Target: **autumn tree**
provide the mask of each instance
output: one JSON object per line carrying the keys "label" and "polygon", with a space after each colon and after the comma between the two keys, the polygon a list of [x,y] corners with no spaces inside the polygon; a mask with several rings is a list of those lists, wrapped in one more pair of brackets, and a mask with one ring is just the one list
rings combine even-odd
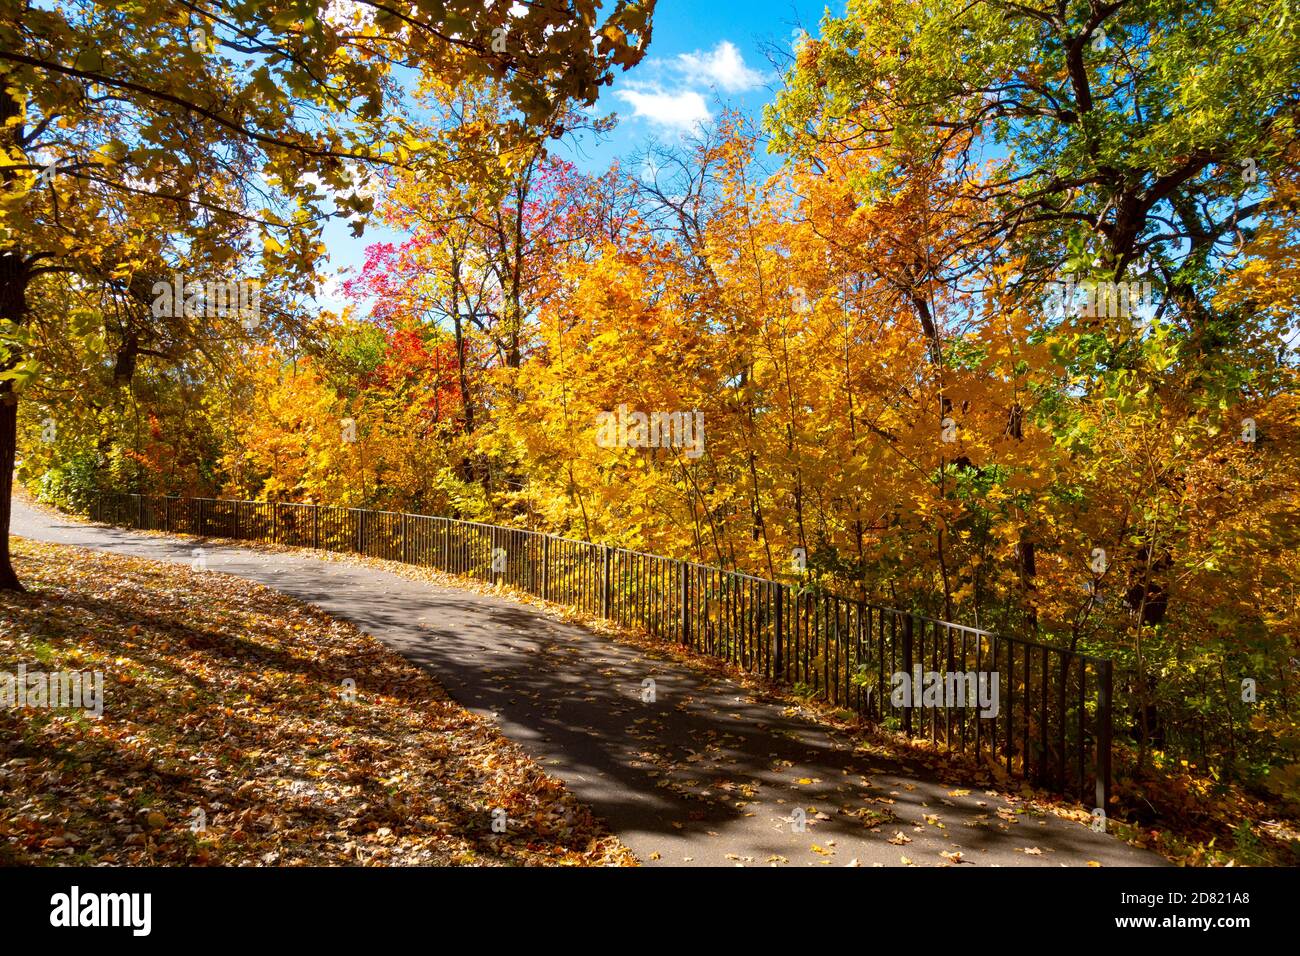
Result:
{"label": "autumn tree", "polygon": [[[1220,516],[1215,548],[1244,556],[1266,539],[1269,563],[1288,546],[1257,483],[1233,466],[1207,476],[1244,453],[1265,456],[1264,471],[1280,479],[1289,469],[1279,446],[1238,441],[1240,422],[1267,405],[1271,439],[1287,447],[1293,438],[1286,394],[1295,386],[1288,318],[1249,295],[1224,296],[1260,251],[1252,236],[1290,234],[1286,206],[1273,200],[1291,165],[1299,91],[1294,21],[1284,6],[1130,0],[1017,4],[990,1],[960,7],[856,0],[799,48],[787,87],[767,116],[778,145],[812,164],[822,155],[867,157],[849,205],[877,206],[926,167],[941,169],[938,190],[972,209],[934,277],[953,287],[972,276],[995,298],[996,313],[1024,316],[1021,341],[1048,347],[1053,360],[1027,379],[1011,416],[1017,432],[1032,428],[1051,434],[1055,453],[1041,461],[1036,493],[1021,514],[1016,559],[1023,584],[1019,599],[1030,626],[1073,642],[1118,627],[1127,633],[1122,649],[1144,746],[1151,739],[1152,673],[1185,650],[1165,635],[1213,633],[1198,600],[1221,561],[1205,562],[1202,518],[1224,494],[1241,502],[1244,525]],[[1235,612],[1250,620],[1259,593],[1226,574],[1219,582],[1241,596]],[[1097,299],[1099,285],[1142,289],[1132,302]],[[1185,689],[1166,684],[1171,705]],[[1284,642],[1273,639],[1274,670]],[[959,358],[945,351],[945,375]]]}
{"label": "autumn tree", "polygon": [[33,373],[19,330],[27,323],[33,286],[55,269],[100,282],[104,269],[127,282],[167,273],[173,267],[150,242],[153,235],[178,236],[193,250],[249,227],[261,237],[261,281],[310,276],[323,251],[318,239],[325,193],[301,188],[305,176],[321,184],[343,214],[364,214],[369,203],[356,188],[359,164],[406,164],[422,146],[391,106],[401,95],[398,68],[436,75],[451,84],[489,75],[501,82],[516,110],[507,123],[523,138],[556,132],[557,115],[572,102],[590,104],[616,68],[636,63],[648,42],[653,2],[618,2],[602,21],[597,3],[482,4],[471,0],[417,4],[401,12],[373,3],[240,2],[232,7],[193,5],[124,6],[87,0],[47,8],[21,0],[7,0],[0,9],[0,150],[4,154],[0,263],[0,317],[6,328],[0,391],[0,587],[19,588],[7,556],[8,507],[16,438],[16,389]]}

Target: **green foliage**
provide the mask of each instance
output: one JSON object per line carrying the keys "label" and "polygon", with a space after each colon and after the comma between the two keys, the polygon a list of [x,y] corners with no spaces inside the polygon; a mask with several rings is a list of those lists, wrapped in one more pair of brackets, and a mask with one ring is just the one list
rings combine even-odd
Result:
{"label": "green foliage", "polygon": [[67,511],[86,512],[104,491],[113,489],[107,487],[104,481],[103,462],[89,452],[75,453],[66,463],[50,466],[36,479],[35,490],[38,499]]}

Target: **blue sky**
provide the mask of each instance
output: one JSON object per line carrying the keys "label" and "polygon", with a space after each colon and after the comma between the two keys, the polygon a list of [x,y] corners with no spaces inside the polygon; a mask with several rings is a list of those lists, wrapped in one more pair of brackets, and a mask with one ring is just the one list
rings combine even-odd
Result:
{"label": "blue sky", "polygon": [[616,75],[614,85],[604,91],[596,107],[599,114],[617,113],[621,121],[607,143],[597,145],[589,139],[576,144],[566,143],[561,153],[585,169],[603,170],[614,157],[630,155],[652,137],[672,138],[728,108],[757,114],[770,99],[779,79],[768,57],[771,47],[788,53],[799,25],[814,35],[825,7],[824,0],[756,0],[707,3],[700,0],[659,0],[655,14],[652,40],[646,57],[632,70]]}
{"label": "blue sky", "polygon": [[[767,53],[777,46],[788,53],[798,26],[814,35],[827,5],[823,0],[659,0],[654,17],[652,38],[646,57],[632,70],[616,73],[613,85],[604,89],[595,109],[598,115],[617,114],[620,122],[613,132],[600,140],[591,135],[557,144],[556,153],[587,171],[600,172],[616,158],[631,156],[653,139],[673,140],[727,109],[738,109],[757,118],[763,105],[771,99],[779,79]],[[330,253],[329,271],[358,267],[368,244],[403,239],[371,222],[362,238],[354,240],[347,225],[334,219],[326,229],[325,241]],[[339,304],[331,291],[318,299],[323,307],[337,308]],[[843,10],[843,1],[830,4],[836,14]]]}

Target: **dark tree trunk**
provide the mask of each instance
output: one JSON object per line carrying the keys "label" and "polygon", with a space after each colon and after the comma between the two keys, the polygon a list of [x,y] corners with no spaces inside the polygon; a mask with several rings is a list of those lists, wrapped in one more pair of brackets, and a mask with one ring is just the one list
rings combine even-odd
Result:
{"label": "dark tree trunk", "polygon": [[9,542],[9,531],[11,516],[11,502],[16,444],[16,428],[17,397],[12,390],[10,381],[0,383],[0,590],[24,591],[12,567]]}
{"label": "dark tree trunk", "polygon": [[[9,532],[11,517],[11,504],[17,437],[17,409],[18,397],[14,390],[12,378],[0,381],[0,590],[24,590],[12,567],[9,543]],[[7,319],[21,325],[26,319],[26,287],[29,276],[29,266],[20,255],[11,251],[0,255],[0,318]],[[21,357],[12,353],[7,360],[0,364],[0,371],[6,371],[16,365]]]}
{"label": "dark tree trunk", "polygon": [[[1036,556],[1035,543],[1031,537],[1030,529],[1027,525],[1021,527],[1015,552],[1021,589],[1021,596],[1026,617],[1031,629],[1036,631],[1038,627],[1038,617],[1035,603],[1036,581]],[[1009,412],[1005,433],[1016,440],[1023,440],[1024,407],[1017,401],[1012,406]]]}
{"label": "dark tree trunk", "polygon": [[[9,542],[12,491],[17,438],[17,396],[12,378],[0,381],[0,590],[24,591],[12,567]],[[26,289],[31,276],[31,262],[26,259],[20,249],[11,246],[0,250],[0,319],[7,319],[21,326],[27,321]],[[16,93],[11,92],[8,73],[0,74],[0,148],[11,155],[15,146],[27,146],[22,133],[23,126],[14,123],[22,111]],[[0,372],[8,371],[17,365],[21,357],[15,353],[0,362]],[[13,186],[14,176],[12,169],[6,169],[0,176],[0,183],[6,191]]]}

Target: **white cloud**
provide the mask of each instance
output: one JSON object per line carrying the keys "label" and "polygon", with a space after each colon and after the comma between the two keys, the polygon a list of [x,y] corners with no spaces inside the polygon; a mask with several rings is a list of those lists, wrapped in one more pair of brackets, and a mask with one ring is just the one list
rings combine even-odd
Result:
{"label": "white cloud", "polygon": [[764,80],[763,74],[747,66],[739,49],[730,40],[720,40],[712,49],[680,54],[669,60],[652,58],[643,63],[639,72],[640,80],[629,80],[613,94],[631,106],[631,117],[644,119],[664,130],[682,133],[690,132],[713,119],[706,98],[710,89],[717,93],[743,93],[761,85]]}
{"label": "white cloud", "polygon": [[687,132],[712,118],[702,95],[694,90],[685,90],[674,94],[661,91],[649,92],[637,90],[617,90],[616,95],[632,106],[634,116],[643,117],[652,123],[672,129]]}
{"label": "white cloud", "polygon": [[760,86],[763,80],[763,74],[747,66],[738,48],[731,41],[721,40],[712,51],[700,51],[677,55],[676,66],[690,81],[707,83],[733,93],[745,92]]}

